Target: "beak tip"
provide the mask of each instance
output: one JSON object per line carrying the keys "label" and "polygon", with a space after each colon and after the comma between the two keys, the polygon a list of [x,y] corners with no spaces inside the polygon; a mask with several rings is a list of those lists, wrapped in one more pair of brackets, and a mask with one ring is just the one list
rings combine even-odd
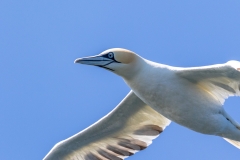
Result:
{"label": "beak tip", "polygon": [[79,58],[75,60],[74,63],[80,63],[81,59],[80,60]]}

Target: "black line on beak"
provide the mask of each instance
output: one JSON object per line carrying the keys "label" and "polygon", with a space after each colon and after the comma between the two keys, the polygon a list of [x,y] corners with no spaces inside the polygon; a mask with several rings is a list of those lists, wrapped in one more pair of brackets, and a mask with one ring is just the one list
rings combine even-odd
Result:
{"label": "black line on beak", "polygon": [[110,61],[108,60],[89,60],[85,59],[87,60],[80,60],[83,61]]}
{"label": "black line on beak", "polygon": [[96,66],[107,69],[107,70],[114,71],[113,69],[108,68],[104,66],[96,65]]}

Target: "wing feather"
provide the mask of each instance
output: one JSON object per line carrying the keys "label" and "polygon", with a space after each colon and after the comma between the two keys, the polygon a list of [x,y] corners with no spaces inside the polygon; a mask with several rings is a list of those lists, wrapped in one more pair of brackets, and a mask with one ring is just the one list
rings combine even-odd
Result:
{"label": "wing feather", "polygon": [[56,144],[52,149],[46,156],[43,160],[102,160],[106,159],[115,160],[120,160],[132,155],[139,151],[143,150],[151,144],[153,139],[157,137],[165,128],[166,126],[170,124],[170,120],[169,120],[148,106],[142,101],[131,91],[117,107],[107,115],[94,124],[84,130],[69,138]]}
{"label": "wing feather", "polygon": [[228,61],[227,63],[208,66],[199,67],[185,68],[180,68],[176,69],[176,74],[184,78],[185,78],[194,83],[197,83],[202,89],[206,91],[212,95],[222,104],[224,103],[225,99],[226,99],[230,96],[240,96],[240,62],[238,61]]}

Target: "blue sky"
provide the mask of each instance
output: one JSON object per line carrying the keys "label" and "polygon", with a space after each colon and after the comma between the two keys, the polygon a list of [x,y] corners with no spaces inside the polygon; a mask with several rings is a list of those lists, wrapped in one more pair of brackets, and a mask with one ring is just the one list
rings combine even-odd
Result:
{"label": "blue sky", "polygon": [[[104,50],[110,48],[118,47],[130,49],[147,59],[161,63],[184,67],[209,65],[219,63],[224,63],[229,60],[240,60],[240,1],[236,0],[230,1],[190,1],[185,0],[181,1],[109,1],[59,1],[1,0],[0,5],[0,126],[0,159],[6,159],[11,160],[42,159],[56,143],[71,136],[92,124],[114,108],[130,90],[120,77],[100,68],[75,64],[72,62],[77,58],[98,54]],[[128,160],[165,159],[171,160],[180,159],[222,159],[239,159],[240,151],[226,142],[222,138],[200,134],[173,123],[153,142],[149,148],[133,156]],[[234,118],[240,122],[240,98],[230,98],[225,104],[225,108]]]}

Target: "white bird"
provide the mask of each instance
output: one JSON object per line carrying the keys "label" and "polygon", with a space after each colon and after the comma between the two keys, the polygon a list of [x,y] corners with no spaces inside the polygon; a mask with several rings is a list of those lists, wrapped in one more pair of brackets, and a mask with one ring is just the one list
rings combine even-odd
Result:
{"label": "white bird", "polygon": [[144,149],[151,144],[153,139],[155,138],[173,121],[192,130],[205,134],[214,135],[222,137],[230,143],[240,149],[240,125],[229,116],[222,107],[225,100],[230,96],[240,96],[240,62],[236,61],[230,61],[224,64],[218,64],[209,66],[186,68],[174,67],[149,61],[126,49],[115,48],[107,50],[96,56],[75,59],[75,63],[79,63],[101,67],[106,69],[122,77],[128,86],[132,89],[128,95],[120,102],[120,104],[104,117],[91,126],[71,137],[56,144],[45,157],[43,160],[120,160],[132,155],[138,151]]}

